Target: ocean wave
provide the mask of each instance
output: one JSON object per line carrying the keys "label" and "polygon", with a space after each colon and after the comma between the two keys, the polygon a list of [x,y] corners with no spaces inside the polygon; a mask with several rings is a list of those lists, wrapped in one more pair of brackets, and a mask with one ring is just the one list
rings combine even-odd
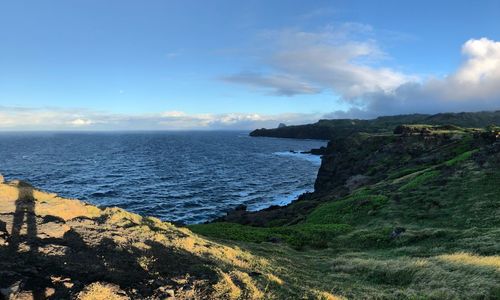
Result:
{"label": "ocean wave", "polygon": [[265,203],[261,203],[249,205],[248,210],[251,211],[256,211],[260,210],[265,209],[271,206],[285,206],[291,203],[299,198],[299,196],[305,193],[314,191],[311,189],[301,189],[291,193],[282,195],[275,196],[270,202]]}
{"label": "ocean wave", "polygon": [[305,160],[306,160],[318,166],[321,165],[321,156],[307,153],[302,153],[302,151],[285,151],[283,152],[274,152],[273,154],[278,156],[289,157]]}

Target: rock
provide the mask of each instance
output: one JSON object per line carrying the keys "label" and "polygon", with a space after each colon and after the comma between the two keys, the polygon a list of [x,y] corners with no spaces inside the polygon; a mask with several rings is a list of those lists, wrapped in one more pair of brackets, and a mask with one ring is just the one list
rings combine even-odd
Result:
{"label": "rock", "polygon": [[247,206],[242,204],[239,205],[234,208],[235,211],[245,211],[247,210]]}
{"label": "rock", "polygon": [[53,288],[47,287],[45,290],[45,297],[50,297],[54,295],[55,293],[55,289]]}
{"label": "rock", "polygon": [[36,293],[35,293],[32,291],[22,291],[18,293],[13,297],[11,295],[10,299],[19,300],[37,300],[41,298],[41,296]]}
{"label": "rock", "polygon": [[10,286],[6,288],[0,289],[0,295],[1,295],[6,299],[10,299],[12,295],[17,293],[20,289],[21,283],[21,281],[17,281],[19,282],[16,282]]}
{"label": "rock", "polygon": [[0,184],[4,183],[5,181],[5,180],[2,174],[0,174]]}
{"label": "rock", "polygon": [[64,223],[48,222],[49,223],[45,223],[38,226],[38,232],[37,236],[42,239],[51,238],[63,238],[64,234],[70,230],[70,227]]}
{"label": "rock", "polygon": [[312,149],[308,152],[311,154],[316,155],[322,155],[326,154],[328,149],[326,147],[322,146],[322,147],[316,149]]}
{"label": "rock", "polygon": [[158,291],[162,293],[164,297],[171,298],[171,297],[175,297],[175,290],[170,287],[163,286],[159,288],[158,287]]}

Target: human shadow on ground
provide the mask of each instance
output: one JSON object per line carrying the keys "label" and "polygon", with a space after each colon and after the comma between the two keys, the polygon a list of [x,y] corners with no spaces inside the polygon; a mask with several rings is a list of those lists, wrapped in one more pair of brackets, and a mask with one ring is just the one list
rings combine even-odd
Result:
{"label": "human shadow on ground", "polygon": [[36,252],[37,248],[36,242],[37,232],[37,227],[35,211],[35,199],[33,195],[33,189],[29,184],[23,183],[18,184],[19,193],[18,198],[15,202],[16,210],[15,208],[13,223],[9,241],[10,249],[15,252],[18,250],[19,244],[22,238],[21,235],[21,231],[24,225],[26,225],[26,234],[25,238],[32,252]]}

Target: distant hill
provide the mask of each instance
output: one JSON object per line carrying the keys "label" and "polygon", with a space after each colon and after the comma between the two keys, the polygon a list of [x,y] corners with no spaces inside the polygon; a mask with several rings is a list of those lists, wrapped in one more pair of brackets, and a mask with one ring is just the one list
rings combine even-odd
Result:
{"label": "distant hill", "polygon": [[500,124],[500,110],[496,111],[478,112],[471,113],[469,112],[455,113],[441,113],[433,115],[421,114],[415,114],[391,116],[385,116],[370,120],[352,119],[324,119],[312,124],[281,127],[272,129],[258,129],[251,132],[251,136],[309,139],[322,139],[329,140],[333,138],[345,137],[355,133],[362,132],[372,133],[392,131],[396,126],[403,124],[418,124],[441,125],[446,124],[464,127],[483,127],[494,124]]}

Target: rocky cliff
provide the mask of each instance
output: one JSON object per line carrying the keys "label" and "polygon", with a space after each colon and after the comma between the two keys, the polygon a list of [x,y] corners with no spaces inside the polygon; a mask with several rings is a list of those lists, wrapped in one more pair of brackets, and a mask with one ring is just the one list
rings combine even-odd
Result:
{"label": "rocky cliff", "polygon": [[422,169],[427,166],[451,159],[457,155],[457,151],[472,150],[484,141],[479,133],[474,129],[465,129],[455,126],[405,125],[399,125],[394,129],[394,133],[382,134],[357,134],[344,138],[335,138],[330,141],[323,156],[322,161],[315,184],[315,193],[320,194],[335,192],[348,193],[363,185],[380,181],[396,170],[403,168],[413,170]]}
{"label": "rocky cliff", "polygon": [[386,180],[392,176],[414,173],[445,162],[462,153],[467,153],[486,145],[498,134],[498,127],[491,126],[484,130],[447,125],[420,125],[398,125],[389,132],[371,134],[363,132],[337,136],[331,139],[328,144],[322,151],[322,161],[316,180],[314,193],[305,194],[290,205],[283,207],[276,206],[257,212],[250,212],[241,209],[230,212],[218,220],[256,226],[267,226],[271,224],[285,225],[300,222],[306,217],[308,213],[320,204],[333,198],[346,196],[360,188]]}

